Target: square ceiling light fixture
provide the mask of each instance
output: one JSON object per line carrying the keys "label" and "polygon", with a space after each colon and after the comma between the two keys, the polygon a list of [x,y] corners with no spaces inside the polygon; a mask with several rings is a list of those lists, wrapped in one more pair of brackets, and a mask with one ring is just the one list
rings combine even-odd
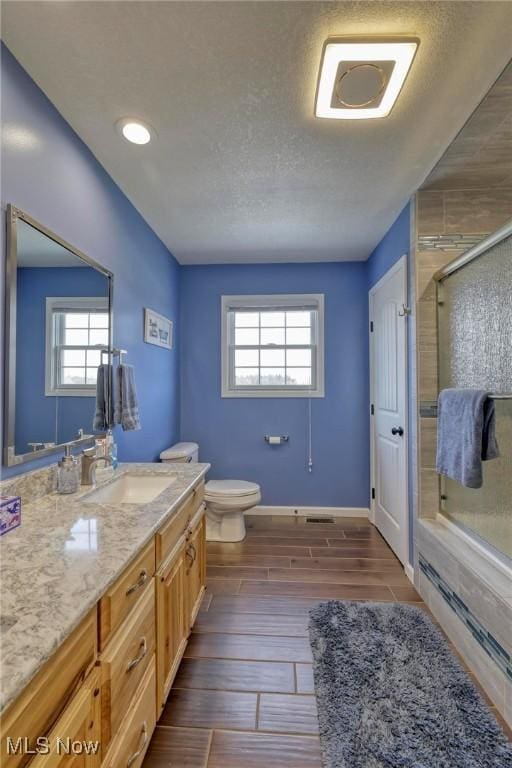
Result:
{"label": "square ceiling light fixture", "polygon": [[418,46],[418,39],[414,38],[383,39],[353,38],[328,38],[324,45],[316,98],[315,113],[316,117],[340,119],[366,119],[386,117],[390,112],[400,92],[409,70]]}

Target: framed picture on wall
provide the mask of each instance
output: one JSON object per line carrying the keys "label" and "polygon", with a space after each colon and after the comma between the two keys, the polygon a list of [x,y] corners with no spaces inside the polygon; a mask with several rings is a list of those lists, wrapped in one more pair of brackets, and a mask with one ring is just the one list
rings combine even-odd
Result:
{"label": "framed picture on wall", "polygon": [[168,349],[172,349],[173,341],[173,322],[167,318],[159,314],[148,308],[144,308],[144,342]]}

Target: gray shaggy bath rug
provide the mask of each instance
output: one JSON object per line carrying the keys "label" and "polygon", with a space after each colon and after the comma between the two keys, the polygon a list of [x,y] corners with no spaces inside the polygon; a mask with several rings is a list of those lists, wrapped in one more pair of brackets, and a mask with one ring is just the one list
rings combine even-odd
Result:
{"label": "gray shaggy bath rug", "polygon": [[452,654],[444,638],[421,609],[408,605],[328,601],[318,605],[310,613],[309,631],[314,660],[314,677],[319,719],[323,764],[327,768],[512,768],[512,748],[467,674]]}

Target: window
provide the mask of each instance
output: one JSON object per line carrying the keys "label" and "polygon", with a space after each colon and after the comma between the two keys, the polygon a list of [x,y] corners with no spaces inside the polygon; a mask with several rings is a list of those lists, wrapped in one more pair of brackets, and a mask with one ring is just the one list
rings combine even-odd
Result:
{"label": "window", "polygon": [[109,322],[108,299],[104,297],[48,297],[46,301],[46,368],[45,395],[50,396],[95,396],[96,387],[97,369],[101,362],[101,347],[108,348],[109,342]]}
{"label": "window", "polygon": [[281,295],[253,296],[222,296],[222,397],[324,397],[323,322],[323,295],[318,294],[304,295]]}

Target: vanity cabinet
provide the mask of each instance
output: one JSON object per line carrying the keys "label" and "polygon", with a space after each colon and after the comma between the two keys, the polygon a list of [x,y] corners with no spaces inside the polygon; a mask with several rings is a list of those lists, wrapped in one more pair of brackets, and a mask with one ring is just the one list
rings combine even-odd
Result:
{"label": "vanity cabinet", "polygon": [[[203,595],[205,579],[205,531],[203,493],[204,483],[200,482],[187,496],[179,508],[142,549],[102,597],[97,605],[67,639],[14,704],[3,714],[0,726],[0,765],[4,768],[121,768],[139,768],[172,685]],[[20,746],[15,753],[8,745],[18,741]],[[67,743],[76,745],[70,751],[64,749]],[[97,749],[88,746],[98,741]]]}

